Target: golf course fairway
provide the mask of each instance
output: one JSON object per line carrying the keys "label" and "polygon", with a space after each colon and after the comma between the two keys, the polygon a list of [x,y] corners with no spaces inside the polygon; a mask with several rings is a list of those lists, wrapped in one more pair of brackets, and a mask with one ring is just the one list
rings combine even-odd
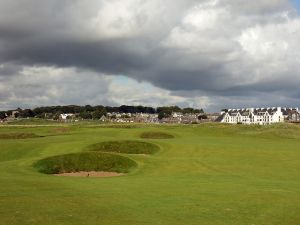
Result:
{"label": "golf course fairway", "polygon": [[[58,124],[34,126],[0,126],[0,200],[0,225],[209,225],[300,225],[300,126],[286,124],[267,126],[255,126],[210,124],[198,125],[158,125],[110,126],[89,123],[89,124],[72,125]],[[86,155],[90,153],[96,155],[104,154],[107,159],[117,157],[109,166],[92,168],[103,168],[108,171],[121,171],[124,175],[113,177],[73,177],[57,176],[40,172],[36,166],[40,160],[62,158],[59,156],[83,154],[88,161],[91,157]],[[116,143],[123,143],[156,146],[154,150],[149,151],[120,147],[114,152]],[[90,146],[96,146],[103,142],[107,144],[98,151],[91,151]],[[168,134],[171,138],[156,138],[155,132]],[[81,162],[72,158],[77,167]],[[118,165],[119,158],[124,162],[123,166]],[[79,166],[78,168],[88,170],[88,166]]]}

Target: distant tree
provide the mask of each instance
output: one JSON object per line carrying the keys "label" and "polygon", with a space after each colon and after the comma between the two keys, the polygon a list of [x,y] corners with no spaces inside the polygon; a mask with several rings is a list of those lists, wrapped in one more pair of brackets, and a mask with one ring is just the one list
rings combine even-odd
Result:
{"label": "distant tree", "polygon": [[158,118],[159,120],[163,119],[165,115],[164,116],[164,111],[163,113],[162,111],[158,113]]}
{"label": "distant tree", "polygon": [[104,111],[105,109],[105,107],[101,105],[98,105],[94,107],[95,112],[96,111],[99,110],[100,111]]}
{"label": "distant tree", "polygon": [[85,107],[84,105],[84,109],[86,112],[90,112],[94,111],[93,107],[90,105],[86,105]]}
{"label": "distant tree", "polygon": [[171,106],[170,109],[172,112],[181,112],[182,111],[180,107],[176,106]]}
{"label": "distant tree", "polygon": [[6,112],[7,116],[11,116],[12,114],[12,110],[10,110]]}
{"label": "distant tree", "polygon": [[194,109],[192,108],[185,108],[181,111],[185,114],[192,113],[194,112]]}
{"label": "distant tree", "polygon": [[104,114],[105,116],[105,109],[101,110],[103,111],[97,110],[91,113],[92,117],[92,119],[99,120]]}
{"label": "distant tree", "polygon": [[34,117],[35,116],[34,112],[30,109],[24,109],[26,110],[23,110],[19,113],[19,117],[23,118]]}
{"label": "distant tree", "polygon": [[[10,110],[5,113],[9,116],[11,116],[13,111],[18,111],[21,118],[22,117],[31,117],[48,118],[59,119],[59,115],[63,113],[68,113],[77,114],[78,118],[91,119],[91,118],[98,119],[100,115],[105,115],[109,112],[110,113],[116,112],[114,113],[147,113],[151,114],[158,113],[160,118],[165,118],[171,116],[173,112],[192,113],[198,113],[196,114],[204,113],[203,109],[199,109],[187,108],[182,109],[177,106],[166,106],[155,108],[142,106],[142,105],[137,106],[133,106],[123,105],[119,107],[104,106],[100,105],[94,106],[88,105],[82,106],[72,105],[62,106],[50,106],[38,107],[32,110],[28,109],[23,110],[19,108],[15,110]],[[19,114],[14,114],[16,118]]]}
{"label": "distant tree", "polygon": [[134,111],[133,107],[125,105],[123,105],[119,107],[119,112],[124,113],[129,113]]}
{"label": "distant tree", "polygon": [[146,112],[145,108],[146,107],[144,107],[140,105],[140,106],[135,107],[136,113],[146,113],[145,110]]}
{"label": "distant tree", "polygon": [[4,112],[0,112],[0,119],[5,119],[6,117],[6,113]]}
{"label": "distant tree", "polygon": [[144,109],[144,113],[152,114],[156,113],[156,110],[154,108],[150,107],[145,107]]}
{"label": "distant tree", "polygon": [[161,119],[170,117],[172,115],[172,111],[171,113],[170,109],[166,109],[165,111],[162,111],[158,113],[158,119],[160,119],[161,121]]}
{"label": "distant tree", "polygon": [[180,112],[182,111],[180,107],[176,106],[165,106],[163,107],[158,107],[157,109],[157,113],[163,112],[168,113],[172,114],[170,113],[174,112]]}
{"label": "distant tree", "polygon": [[15,118],[19,118],[20,116],[20,112],[16,112],[14,115]]}
{"label": "distant tree", "polygon": [[203,109],[196,109],[192,108],[188,107],[190,108],[185,108],[181,111],[185,114],[189,113],[188,114],[194,113],[192,114],[195,114],[204,113]]}
{"label": "distant tree", "polygon": [[86,111],[84,111],[80,113],[79,116],[83,119],[92,119],[93,118],[91,113]]}

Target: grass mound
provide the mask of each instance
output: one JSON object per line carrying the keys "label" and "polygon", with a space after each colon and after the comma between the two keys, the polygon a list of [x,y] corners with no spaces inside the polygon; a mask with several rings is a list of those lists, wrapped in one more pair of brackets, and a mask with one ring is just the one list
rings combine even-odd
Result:
{"label": "grass mound", "polygon": [[78,153],[56,156],[43,159],[35,163],[34,166],[39,172],[47,174],[53,174],[68,173],[84,171],[101,171],[110,172],[127,173],[133,168],[137,166],[136,162],[126,157],[117,155],[103,153],[97,152],[84,152],[82,153]]}
{"label": "grass mound", "polygon": [[157,145],[150,143],[138,141],[109,141],[107,142],[103,142],[95,144],[92,145],[88,147],[88,150],[92,151],[113,152],[119,153],[136,154],[152,154],[158,151],[159,151],[159,147]]}
{"label": "grass mound", "polygon": [[162,132],[145,132],[141,134],[140,137],[146,139],[169,139],[174,138],[174,136],[170,134]]}
{"label": "grass mound", "polygon": [[0,139],[19,139],[34,138],[42,137],[43,136],[39,136],[33,133],[0,133]]}

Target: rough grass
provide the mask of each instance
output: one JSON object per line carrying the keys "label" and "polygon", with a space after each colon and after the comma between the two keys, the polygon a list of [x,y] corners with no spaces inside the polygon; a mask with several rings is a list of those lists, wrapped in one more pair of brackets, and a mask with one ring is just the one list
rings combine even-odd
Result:
{"label": "rough grass", "polygon": [[136,154],[152,154],[158,151],[159,151],[159,147],[157,145],[150,143],[139,141],[133,141],[128,140],[124,141],[113,141],[103,142],[91,145],[88,148],[88,150],[92,151],[113,152],[119,153]]}
{"label": "rough grass", "polygon": [[41,137],[43,136],[39,136],[33,133],[0,133],[0,139],[20,139],[35,138]]}
{"label": "rough grass", "polygon": [[136,162],[126,157],[122,156],[104,153],[96,152],[84,152],[82,153],[78,153],[56,156],[43,159],[35,163],[34,166],[39,172],[47,174],[55,174],[76,172],[85,171],[101,171],[110,172],[127,173],[133,168],[137,166]]}
{"label": "rough grass", "polygon": [[174,136],[170,134],[162,132],[143,132],[140,136],[141,138],[148,139],[169,139],[174,138]]}

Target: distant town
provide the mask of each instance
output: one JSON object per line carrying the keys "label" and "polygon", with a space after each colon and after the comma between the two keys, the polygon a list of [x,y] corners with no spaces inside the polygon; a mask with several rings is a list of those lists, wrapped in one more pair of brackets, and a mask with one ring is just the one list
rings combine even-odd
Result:
{"label": "distant town", "polygon": [[279,123],[287,121],[290,122],[300,122],[300,115],[299,108],[274,107],[269,107],[267,108],[254,108],[232,109],[225,109],[221,111],[220,116],[216,120],[217,122],[235,124],[253,124],[266,125],[275,123]]}
{"label": "distant town", "polygon": [[276,107],[258,108],[224,109],[217,113],[205,113],[203,109],[187,108],[181,108],[177,106],[169,106],[153,108],[154,107],[140,106],[131,106],[123,105],[119,107],[101,106],[92,106],[88,105],[84,106],[69,105],[67,106],[52,106],[40,107],[32,109],[23,109],[19,108],[14,110],[2,111],[0,113],[0,123],[7,123],[18,120],[34,118],[38,118],[48,120],[68,123],[69,122],[78,122],[84,120],[93,120],[105,123],[156,123],[179,124],[195,124],[209,122],[215,122],[233,124],[253,124],[264,125],[287,122],[300,123],[300,113],[299,108]]}

